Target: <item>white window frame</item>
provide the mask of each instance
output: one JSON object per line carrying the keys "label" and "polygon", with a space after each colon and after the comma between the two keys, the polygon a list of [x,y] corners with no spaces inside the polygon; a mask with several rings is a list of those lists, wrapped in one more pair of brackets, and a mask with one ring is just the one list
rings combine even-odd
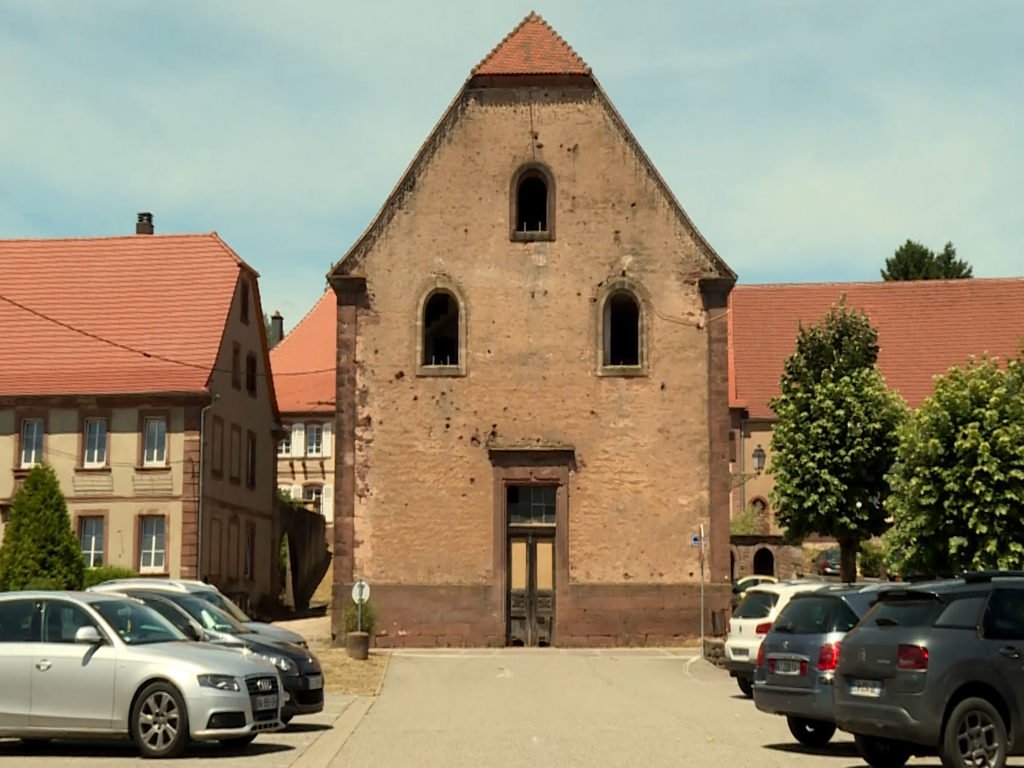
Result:
{"label": "white window frame", "polygon": [[[143,451],[143,466],[150,467],[160,467],[167,466],[167,422],[166,417],[145,417],[143,427],[143,438],[144,442]],[[159,424],[163,426],[162,441],[162,446],[158,445],[154,445],[152,455],[150,449],[150,426]]]}
{"label": "white window frame", "polygon": [[[139,554],[139,573],[162,573],[166,571],[166,518],[157,514],[139,517],[139,537],[140,541]],[[155,524],[153,530],[147,534],[146,525],[151,522]],[[161,533],[162,546],[158,547],[157,533]],[[150,565],[144,565],[145,556],[149,555]]]}
{"label": "white window frame", "polygon": [[[21,429],[20,462],[21,468],[25,469],[33,467],[41,463],[43,457],[44,431],[44,423],[42,418],[31,418],[22,420]],[[30,426],[32,435],[30,440],[28,435]]]}
{"label": "white window frame", "polygon": [[[102,468],[107,466],[107,419],[102,417],[91,417],[84,420],[83,437],[85,449],[83,453],[83,466],[87,468]],[[91,428],[95,426],[102,426],[102,435],[95,442],[92,438]]]}
{"label": "white window frame", "polygon": [[[318,514],[323,514],[323,496],[324,486],[319,484],[309,484],[302,487],[302,500],[304,504],[307,504],[313,501],[314,509]],[[319,490],[319,494],[315,493]]]}
{"label": "white window frame", "polygon": [[[101,516],[84,516],[78,519],[80,545],[86,568],[103,567],[104,561],[105,519]],[[98,525],[99,529],[98,536],[94,530],[86,544],[86,528],[88,524]],[[97,555],[100,561],[97,562]]]}
{"label": "white window frame", "polygon": [[310,457],[322,457],[324,453],[323,447],[324,431],[322,424],[308,424],[306,427],[306,455]]}
{"label": "white window frame", "polygon": [[277,447],[277,453],[278,457],[290,457],[292,452],[292,439],[291,430],[287,429],[284,437],[278,440]]}

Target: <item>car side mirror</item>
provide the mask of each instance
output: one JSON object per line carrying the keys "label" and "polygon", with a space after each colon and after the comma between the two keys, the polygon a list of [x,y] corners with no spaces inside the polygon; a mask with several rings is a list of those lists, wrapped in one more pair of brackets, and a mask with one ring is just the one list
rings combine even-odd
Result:
{"label": "car side mirror", "polygon": [[191,624],[184,624],[181,631],[192,641],[201,641],[204,639],[202,631],[193,625]]}
{"label": "car side mirror", "polygon": [[79,644],[98,645],[103,643],[103,639],[95,626],[82,626],[77,629],[74,636],[74,643]]}

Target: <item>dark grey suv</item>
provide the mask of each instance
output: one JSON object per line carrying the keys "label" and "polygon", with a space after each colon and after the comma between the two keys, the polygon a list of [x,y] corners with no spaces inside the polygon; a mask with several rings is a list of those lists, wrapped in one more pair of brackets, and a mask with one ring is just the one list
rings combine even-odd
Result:
{"label": "dark grey suv", "polygon": [[800,743],[818,748],[829,742],[836,730],[833,715],[833,685],[844,636],[870,608],[883,584],[865,585],[831,585],[812,592],[794,595],[779,615],[764,640],[758,653],[753,688],[753,697],[757,708],[762,711],[786,716],[790,731]]}
{"label": "dark grey suv", "polygon": [[1024,754],[1024,572],[969,573],[952,580],[905,585],[881,594],[878,602],[844,639],[835,688],[835,719],[840,728],[853,733],[861,756],[874,768],[899,768],[913,755],[940,755],[945,768],[1003,768],[1008,755]]}

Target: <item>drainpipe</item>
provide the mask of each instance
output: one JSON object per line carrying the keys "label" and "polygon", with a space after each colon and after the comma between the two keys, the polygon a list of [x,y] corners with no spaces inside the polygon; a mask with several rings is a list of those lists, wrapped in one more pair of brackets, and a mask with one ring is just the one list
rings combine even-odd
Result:
{"label": "drainpipe", "polygon": [[196,580],[202,580],[202,556],[204,493],[205,459],[205,422],[206,412],[211,409],[219,398],[220,394],[212,394],[211,402],[201,409],[200,422],[200,440],[198,498],[196,545],[197,558],[196,571]]}

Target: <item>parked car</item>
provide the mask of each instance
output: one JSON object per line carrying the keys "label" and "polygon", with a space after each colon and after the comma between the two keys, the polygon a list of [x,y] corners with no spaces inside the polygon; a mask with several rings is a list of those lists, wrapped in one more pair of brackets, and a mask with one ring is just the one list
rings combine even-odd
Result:
{"label": "parked car", "polygon": [[836,730],[833,707],[833,687],[843,639],[876,600],[882,584],[865,585],[829,585],[815,591],[794,595],[779,614],[758,650],[753,690],[755,705],[761,711],[785,716],[791,733],[800,743],[818,748],[829,742]]}
{"label": "parked car", "polygon": [[899,768],[913,755],[939,754],[945,767],[981,766],[1003,768],[1009,755],[1024,754],[1024,572],[983,572],[949,580],[892,586],[845,638],[835,686],[835,718],[839,727],[854,734],[859,752],[867,763],[878,768]]}
{"label": "parked car", "polygon": [[140,587],[149,591],[163,591],[194,594],[212,603],[237,621],[246,625],[250,630],[267,636],[275,640],[287,642],[307,648],[307,641],[299,634],[288,629],[267,623],[254,621],[235,603],[211,584],[197,580],[150,578],[111,579],[89,589],[99,591],[117,591],[119,587]]}
{"label": "parked car", "polygon": [[270,663],[280,671],[284,689],[281,719],[286,724],[296,715],[314,714],[322,711],[324,704],[322,668],[316,656],[307,649],[288,643],[275,641],[266,636],[253,632],[211,603],[193,594],[173,592],[150,592],[128,588],[123,593],[141,600],[162,615],[189,637],[232,647],[257,656]]}
{"label": "parked car", "polygon": [[749,589],[730,619],[728,625],[724,664],[731,676],[735,678],[743,695],[749,698],[753,696],[753,685],[756,657],[759,646],[770,629],[776,617],[793,595],[803,592],[813,591],[825,586],[823,582],[817,581],[796,580],[756,586]]}
{"label": "parked car", "polygon": [[821,552],[814,560],[814,569],[816,574],[822,576],[839,576],[841,572],[841,551],[837,548],[831,548]]}
{"label": "parked car", "polygon": [[767,583],[777,583],[777,579],[773,576],[767,575],[755,574],[742,577],[736,580],[733,584],[731,592],[731,607],[733,611],[742,600],[748,590],[753,587]]}
{"label": "parked car", "polygon": [[35,741],[62,738],[94,736],[132,738],[143,757],[173,757],[181,754],[191,740],[214,741],[236,746],[250,743],[260,732],[281,730],[279,674],[268,662],[223,648],[189,642],[176,628],[142,602],[127,597],[97,593],[33,591],[0,594],[0,737],[15,737]]}

